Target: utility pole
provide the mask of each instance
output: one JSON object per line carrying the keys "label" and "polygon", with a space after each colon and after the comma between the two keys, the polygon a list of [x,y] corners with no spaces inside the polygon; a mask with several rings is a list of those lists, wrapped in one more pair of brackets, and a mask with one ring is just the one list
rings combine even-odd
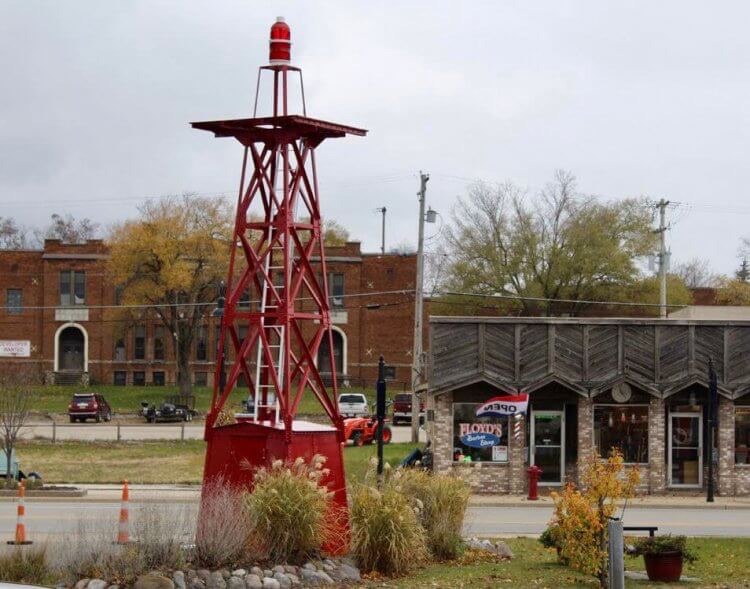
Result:
{"label": "utility pole", "polygon": [[381,254],[384,255],[385,253],[385,230],[386,214],[387,210],[385,206],[376,209],[376,211],[382,214],[381,240]]}
{"label": "utility pole", "polygon": [[417,194],[419,198],[419,217],[415,301],[414,337],[412,367],[412,393],[411,416],[411,443],[418,443],[419,439],[418,432],[420,415],[420,401],[419,397],[420,387],[424,381],[424,368],[422,346],[423,291],[424,269],[424,235],[426,186],[430,176],[420,171],[420,189]]}
{"label": "utility pole", "polygon": [[660,289],[660,318],[667,318],[667,271],[668,253],[666,249],[665,236],[667,228],[666,223],[666,208],[670,203],[662,198],[656,205],[659,210],[660,222],[658,232],[660,236],[659,271]]}

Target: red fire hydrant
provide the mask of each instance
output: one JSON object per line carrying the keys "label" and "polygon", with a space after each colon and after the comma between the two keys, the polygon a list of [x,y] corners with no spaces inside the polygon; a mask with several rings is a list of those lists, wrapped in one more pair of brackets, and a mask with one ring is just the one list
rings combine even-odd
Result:
{"label": "red fire hydrant", "polygon": [[541,468],[535,465],[533,465],[527,469],[528,479],[529,479],[528,488],[528,500],[538,500],[538,481],[543,471]]}

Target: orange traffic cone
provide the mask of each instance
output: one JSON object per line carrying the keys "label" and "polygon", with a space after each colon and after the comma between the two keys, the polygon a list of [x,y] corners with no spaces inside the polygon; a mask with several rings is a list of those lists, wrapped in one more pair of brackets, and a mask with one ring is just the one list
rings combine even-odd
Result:
{"label": "orange traffic cone", "polygon": [[129,495],[128,480],[123,480],[122,501],[119,519],[117,539],[116,544],[125,544],[129,543]]}
{"label": "orange traffic cone", "polygon": [[25,487],[23,482],[20,482],[18,489],[17,520],[15,535],[15,540],[11,541],[8,541],[8,544],[15,545],[28,545],[33,543],[30,541],[26,540],[26,535],[24,519],[25,513],[25,504],[24,500],[25,496]]}

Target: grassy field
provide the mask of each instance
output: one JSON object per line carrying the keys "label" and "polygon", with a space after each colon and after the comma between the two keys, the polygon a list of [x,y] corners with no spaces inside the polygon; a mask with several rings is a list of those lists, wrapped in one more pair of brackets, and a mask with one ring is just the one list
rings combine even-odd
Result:
{"label": "grassy field", "polygon": [[[34,389],[32,410],[40,413],[65,414],[73,393],[89,390],[103,394],[112,407],[115,413],[135,413],[141,409],[141,402],[160,403],[166,395],[176,394],[177,386],[129,386],[93,385],[87,389],[77,386],[41,386]],[[323,409],[310,391],[303,395],[298,412],[302,415],[314,415],[323,414]],[[196,410],[204,414],[209,408],[212,392],[209,387],[194,387],[193,391],[196,398]],[[237,389],[229,399],[228,406],[240,410],[242,401],[246,398],[246,391]],[[376,399],[374,389],[358,389],[340,389],[340,392],[361,392],[365,394],[372,405]],[[389,399],[401,390],[400,386],[397,391],[388,392]]]}
{"label": "grassy field", "polygon": [[[174,484],[197,483],[201,482],[205,450],[205,442],[192,440],[187,441],[89,442],[67,442],[31,441],[20,443],[17,452],[22,468],[39,472],[47,483],[120,483],[124,478],[133,483],[151,483]],[[347,477],[351,480],[362,480],[368,468],[370,458],[376,454],[376,446],[345,447],[344,454]],[[392,444],[385,447],[384,459],[394,466],[414,447],[410,444]]]}
{"label": "grassy field", "polygon": [[[455,588],[488,589],[499,587],[549,588],[566,587],[598,587],[598,581],[557,564],[555,550],[545,548],[534,538],[514,538],[506,540],[516,556],[513,560],[497,563],[453,562],[429,566],[412,576],[395,580],[373,579],[370,586],[408,588]],[[714,587],[737,588],[750,586],[750,538],[696,538],[689,541],[700,558],[695,564],[685,566],[683,573],[688,576],[698,578],[700,582],[665,584],[656,584],[645,581],[626,580],[626,588],[647,587]],[[628,557],[625,569],[644,571],[643,557]]]}

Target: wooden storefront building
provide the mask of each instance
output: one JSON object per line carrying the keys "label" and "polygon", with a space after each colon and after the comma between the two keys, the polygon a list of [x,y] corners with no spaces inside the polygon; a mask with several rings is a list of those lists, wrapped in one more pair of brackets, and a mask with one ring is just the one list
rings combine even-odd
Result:
{"label": "wooden storefront building", "polygon": [[[721,495],[750,495],[750,321],[699,321],[701,320],[432,317],[430,321],[430,372],[428,425],[433,443],[435,468],[442,472],[461,469],[478,492],[523,494],[527,490],[527,467],[534,463],[543,469],[541,484],[553,487],[578,480],[584,459],[595,452],[606,456],[612,448],[619,448],[628,464],[637,464],[641,470],[643,491],[650,493],[680,492],[698,493],[705,488],[708,470],[708,446],[709,358],[713,361],[718,377],[719,404],[713,456],[717,488]],[[491,398],[521,394],[529,393],[528,412],[521,418],[476,416],[476,408]],[[490,444],[480,448],[465,444],[467,431],[492,432]]]}

